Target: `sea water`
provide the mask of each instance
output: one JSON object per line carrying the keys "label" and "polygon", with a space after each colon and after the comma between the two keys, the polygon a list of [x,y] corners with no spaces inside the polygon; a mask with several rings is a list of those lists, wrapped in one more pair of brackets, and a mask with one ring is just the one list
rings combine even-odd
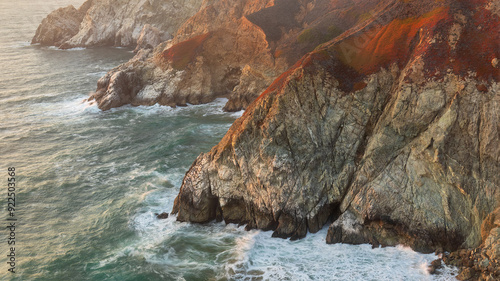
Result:
{"label": "sea water", "polygon": [[136,107],[127,106],[103,112],[83,100],[95,89],[97,80],[109,70],[134,56],[130,49],[104,48],[61,50],[55,48],[29,45],[39,23],[51,10],[72,4],[78,7],[83,0],[0,0],[0,184],[0,217],[3,225],[8,225],[7,192],[8,167],[16,167],[16,185],[15,274],[8,271],[11,266],[7,263],[12,245],[8,245],[9,229],[0,227],[0,280],[315,280],[453,280],[457,270],[445,268],[440,275],[428,275],[426,267],[436,256],[417,253],[405,247],[373,248],[368,245],[329,245],[325,244],[326,228],[299,241],[271,238],[271,232],[244,231],[243,226],[213,222],[203,225],[176,222],[175,215],[163,221],[156,218],[155,213],[170,212],[186,171],[199,153],[207,151],[221,139],[231,124],[241,113],[226,113],[221,110],[226,100],[218,100],[212,104],[177,108],[160,106]]}

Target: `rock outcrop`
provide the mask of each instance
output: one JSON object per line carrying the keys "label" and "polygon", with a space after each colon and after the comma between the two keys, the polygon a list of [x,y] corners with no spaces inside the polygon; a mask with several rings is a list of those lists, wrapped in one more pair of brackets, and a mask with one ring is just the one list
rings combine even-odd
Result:
{"label": "rock outcrop", "polygon": [[142,49],[152,49],[161,43],[169,39],[170,39],[168,33],[164,33],[159,29],[150,25],[151,24],[146,24],[141,31],[139,36],[137,40],[137,44],[136,48],[133,52],[137,52]]}
{"label": "rock outcrop", "polygon": [[[237,0],[205,1],[197,13],[180,26],[172,41],[161,45],[142,60],[134,59],[112,70],[105,76],[110,77],[117,72],[134,72],[143,86],[129,98],[128,92],[121,94],[106,83],[99,83],[96,93],[91,99],[95,99],[101,109],[106,110],[114,106],[126,104],[141,105],[149,105],[157,103],[170,106],[205,103],[224,96],[229,99],[224,109],[228,111],[237,111],[248,106],[277,77],[302,56],[319,45],[339,35],[357,24],[368,21],[370,13],[376,14],[383,10],[390,1],[359,0],[355,1],[301,0],[255,0],[251,1]],[[121,97],[121,102],[115,103],[106,102],[116,93]],[[107,77],[102,81],[110,81]]]}
{"label": "rock outcrop", "polygon": [[[45,18],[38,28],[36,34],[32,40],[32,44],[39,43],[43,45],[56,46],[64,49],[78,47],[112,46],[135,47],[138,39],[142,36],[150,37],[152,29],[158,38],[166,40],[191,16],[199,10],[203,0],[170,0],[166,1],[156,0],[121,0],[117,1],[107,0],[87,0],[78,10],[71,6],[54,11]],[[147,27],[146,34],[140,33],[147,24],[152,27]],[[146,44],[156,43],[160,40],[154,39]]]}
{"label": "rock outcrop", "polygon": [[347,31],[308,54],[272,83],[232,126],[221,142],[210,151],[199,156],[186,175],[173,209],[179,221],[204,222],[215,220],[245,224],[250,228],[273,230],[274,236],[298,238],[306,236],[307,231],[316,232],[332,219],[326,242],[366,243],[389,245],[404,244],[424,253],[440,249],[449,251],[483,245],[485,249],[495,249],[496,224],[491,223],[491,213],[500,206],[500,70],[495,62],[500,56],[498,0],[450,1],[389,1]]}
{"label": "rock outcrop", "polygon": [[38,27],[35,35],[32,40],[32,44],[38,43],[47,46],[60,46],[66,42],[70,38],[74,36],[78,33],[80,25],[86,13],[90,6],[91,2],[90,0],[77,9],[71,5],[64,8],[60,8],[54,11],[47,16]]}
{"label": "rock outcrop", "polygon": [[441,254],[441,258],[433,262],[433,264],[438,265],[434,267],[437,272],[441,268],[442,260],[447,264],[458,267],[461,271],[457,277],[458,280],[482,280],[489,281],[498,280],[500,277],[500,208],[497,208],[494,212],[490,213],[483,222],[481,229],[481,237],[483,242],[478,248],[472,249],[461,249],[454,252]]}

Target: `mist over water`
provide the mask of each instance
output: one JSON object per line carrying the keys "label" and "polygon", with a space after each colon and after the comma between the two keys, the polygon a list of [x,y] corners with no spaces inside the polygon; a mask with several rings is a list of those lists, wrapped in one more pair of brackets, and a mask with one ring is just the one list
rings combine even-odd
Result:
{"label": "mist over water", "polygon": [[[244,231],[242,226],[213,223],[198,225],[176,222],[174,216],[159,221],[153,214],[170,211],[186,171],[201,152],[206,152],[220,140],[232,123],[241,113],[224,113],[221,109],[226,101],[218,100],[213,104],[178,108],[157,106],[147,107],[124,107],[103,112],[82,101],[95,89],[97,80],[109,70],[134,56],[130,50],[114,48],[60,50],[28,44],[39,23],[51,10],[72,4],[77,7],[84,1],[52,0],[46,1],[0,0],[0,174],[6,183],[7,167],[15,167],[17,175],[16,215],[19,220],[16,230],[16,274],[10,274],[6,263],[8,251],[7,232],[2,229],[0,245],[0,280],[354,280],[453,280],[454,270],[446,269],[442,275],[431,276],[426,273],[426,266],[436,256],[419,254],[403,247],[373,249],[368,245],[325,245],[326,228],[299,241],[271,238],[271,232]],[[7,217],[6,200],[1,200],[0,218],[4,223]],[[4,184],[0,197],[5,199],[7,190]]]}

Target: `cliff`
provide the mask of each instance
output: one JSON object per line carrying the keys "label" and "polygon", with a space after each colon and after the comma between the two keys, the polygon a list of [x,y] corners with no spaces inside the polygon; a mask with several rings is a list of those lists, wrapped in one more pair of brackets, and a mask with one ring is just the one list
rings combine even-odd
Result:
{"label": "cliff", "polygon": [[136,47],[138,38],[142,37],[144,42],[145,35],[156,33],[155,37],[151,39],[151,44],[157,44],[171,38],[181,24],[199,10],[203,0],[193,0],[189,1],[175,0],[164,1],[158,0],[121,0],[117,1],[105,0],[87,0],[78,10],[71,6],[56,10],[47,16],[39,26],[32,40],[32,44],[38,43],[42,45],[55,46],[63,49],[67,48],[82,47],[109,46]]}
{"label": "cliff", "polygon": [[387,245],[405,244],[419,251],[428,252],[438,249],[451,250],[483,246],[492,264],[499,253],[497,217],[493,213],[500,205],[500,69],[499,0],[460,1],[391,1],[339,36],[306,55],[271,84],[232,126],[221,142],[210,151],[199,156],[187,173],[173,209],[179,221],[204,222],[215,220],[245,224],[250,228],[273,230],[276,237],[303,238],[308,231],[315,232],[331,221],[327,243],[367,243]]}
{"label": "cliff", "polygon": [[[191,104],[207,103],[219,97],[229,98],[224,110],[236,111],[247,107],[277,77],[297,61],[300,57],[316,48],[320,44],[328,41],[361,22],[366,21],[370,12],[375,14],[382,10],[389,1],[359,0],[355,1],[303,0],[256,0],[250,1],[236,0],[204,1],[199,11],[180,26],[172,40],[160,45],[152,51],[143,52],[130,61],[112,70],[100,80],[96,92],[89,100],[95,100],[100,108],[104,110],[126,104],[139,105],[159,104],[173,106]],[[127,77],[135,77],[121,82],[116,82],[113,77],[123,76],[116,73],[125,73]]]}

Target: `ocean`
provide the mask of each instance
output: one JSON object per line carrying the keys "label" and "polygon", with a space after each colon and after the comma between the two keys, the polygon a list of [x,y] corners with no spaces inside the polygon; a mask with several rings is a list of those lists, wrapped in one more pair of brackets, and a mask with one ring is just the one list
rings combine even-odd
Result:
{"label": "ocean", "polygon": [[[55,48],[29,45],[39,23],[51,10],[72,4],[78,7],[84,0],[0,0],[0,180],[1,184],[0,217],[2,221],[0,248],[0,280],[7,280],[318,280],[454,280],[456,269],[444,268],[441,275],[428,275],[426,268],[436,255],[417,253],[406,247],[373,248],[369,245],[326,245],[325,240],[327,228],[298,241],[271,238],[271,232],[245,231],[243,226],[215,222],[203,225],[176,222],[175,215],[160,221],[154,213],[170,212],[185,173],[199,154],[210,150],[223,136],[230,126],[243,113],[226,113],[221,110],[226,100],[220,99],[211,104],[173,108],[161,106],[137,107],[126,106],[104,112],[84,101],[95,88],[97,80],[109,70],[134,56],[131,50],[120,48],[104,48],[60,50]],[[8,204],[9,178],[14,178],[15,207]],[[15,175],[9,175],[9,168],[15,168]]]}

